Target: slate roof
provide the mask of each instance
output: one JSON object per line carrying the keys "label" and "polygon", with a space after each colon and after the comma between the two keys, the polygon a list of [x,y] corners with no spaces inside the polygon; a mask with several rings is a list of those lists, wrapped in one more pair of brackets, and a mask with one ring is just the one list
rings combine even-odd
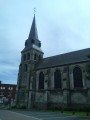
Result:
{"label": "slate roof", "polygon": [[36,39],[38,40],[38,35],[36,23],[35,16],[35,14],[33,20],[32,24],[29,35],[28,39],[33,39],[31,38]]}
{"label": "slate roof", "polygon": [[67,53],[54,56],[42,59],[38,64],[37,63],[36,69],[43,69],[56,66],[65,65],[74,63],[87,61],[90,60],[88,56],[90,56],[90,48],[86,48],[88,49],[84,49],[72,52]]}

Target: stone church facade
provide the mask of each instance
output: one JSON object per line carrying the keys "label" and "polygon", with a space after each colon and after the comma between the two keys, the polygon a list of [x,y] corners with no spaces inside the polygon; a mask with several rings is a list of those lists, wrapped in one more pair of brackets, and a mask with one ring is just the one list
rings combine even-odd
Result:
{"label": "stone church facade", "polygon": [[36,25],[35,16],[34,14],[34,16],[29,36],[27,40],[25,42],[25,47],[21,52],[21,62],[19,66],[18,78],[17,85],[17,100],[16,98],[17,104],[18,104],[26,106],[28,108],[48,109],[49,108],[57,108],[78,107],[90,107],[90,80],[87,80],[85,76],[85,69],[86,64],[90,62],[90,60],[87,55],[90,55],[90,48],[85,49],[77,51],[67,53],[54,56],[46,58],[43,58],[43,52],[41,49],[41,42],[38,38],[38,34]]}

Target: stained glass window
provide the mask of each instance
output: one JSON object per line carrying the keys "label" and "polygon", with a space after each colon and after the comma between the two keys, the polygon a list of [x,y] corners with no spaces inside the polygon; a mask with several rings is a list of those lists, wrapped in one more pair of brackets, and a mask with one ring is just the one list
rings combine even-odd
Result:
{"label": "stained glass window", "polygon": [[73,75],[74,83],[74,88],[82,88],[83,86],[82,76],[82,72],[80,68],[79,67],[75,67],[73,71]]}
{"label": "stained glass window", "polygon": [[61,74],[60,70],[56,70],[54,73],[54,88],[61,88]]}
{"label": "stained glass window", "polygon": [[43,72],[40,72],[39,77],[39,89],[44,89],[44,76]]}

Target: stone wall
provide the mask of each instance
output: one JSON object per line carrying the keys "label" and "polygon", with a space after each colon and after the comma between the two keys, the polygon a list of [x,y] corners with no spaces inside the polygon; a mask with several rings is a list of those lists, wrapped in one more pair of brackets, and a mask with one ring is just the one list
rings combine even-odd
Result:
{"label": "stone wall", "polygon": [[[90,83],[87,79],[86,81],[84,70],[85,66],[85,63],[81,64],[75,64],[67,66],[63,66],[51,68],[39,70],[36,73],[36,86],[35,101],[35,105],[39,108],[40,106],[41,110],[44,106],[44,108],[53,107],[51,108],[55,107],[59,107],[59,108],[63,106],[64,107],[65,105],[65,107],[70,105],[71,106],[75,105],[73,104],[81,105],[85,105],[90,104],[90,90],[86,90],[90,87]],[[82,71],[83,84],[83,88],[81,89],[74,89],[73,72],[74,67],[77,67],[75,66],[79,66]],[[54,73],[56,69],[60,69],[61,73],[61,80],[62,88],[57,90],[58,89],[54,89]],[[39,74],[42,71],[44,73],[45,77],[44,86],[44,90],[38,90]]]}

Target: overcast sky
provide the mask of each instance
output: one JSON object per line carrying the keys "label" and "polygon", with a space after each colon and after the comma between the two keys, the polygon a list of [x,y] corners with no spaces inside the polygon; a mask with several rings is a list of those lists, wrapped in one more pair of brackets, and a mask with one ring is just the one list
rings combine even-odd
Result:
{"label": "overcast sky", "polygon": [[39,38],[42,43],[42,49],[44,53],[44,57],[53,56],[55,55],[64,53],[81,49],[89,48],[90,46],[90,0],[0,0],[0,80],[4,83],[17,83],[18,65],[19,67],[21,57],[21,53],[20,53],[24,47],[25,40],[27,39],[29,34],[34,14],[33,9],[35,6],[36,8],[36,20]]}

